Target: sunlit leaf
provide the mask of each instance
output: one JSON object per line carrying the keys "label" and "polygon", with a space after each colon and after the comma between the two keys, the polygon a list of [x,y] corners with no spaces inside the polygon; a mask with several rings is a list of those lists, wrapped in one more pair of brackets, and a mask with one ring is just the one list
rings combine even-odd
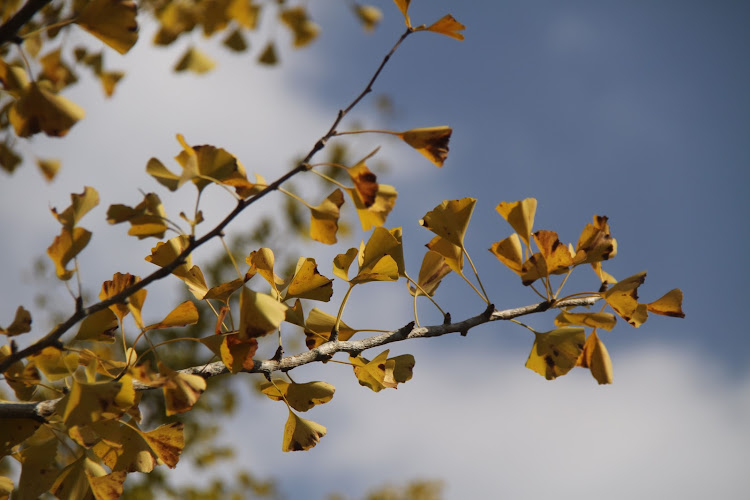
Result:
{"label": "sunlit leaf", "polygon": [[115,342],[115,331],[119,325],[117,317],[110,308],[106,308],[86,317],[81,323],[80,327],[75,337],[75,340],[111,343]]}
{"label": "sunlit leaf", "polygon": [[439,236],[435,236],[426,246],[430,250],[434,251],[444,257],[446,264],[456,273],[461,274],[463,267],[463,252],[460,246],[458,246]]}
{"label": "sunlit leaf", "polygon": [[413,129],[396,134],[405,142],[422,154],[438,167],[442,167],[448,155],[449,149],[449,141],[453,130],[447,126],[437,126],[435,127],[421,128]]}
{"label": "sunlit leaf", "polygon": [[583,350],[585,339],[585,332],[583,328],[563,327],[547,332],[535,333],[535,341],[526,364],[526,367],[551,380],[564,375],[575,366]]}
{"label": "sunlit leaf", "polygon": [[307,450],[314,447],[327,432],[325,427],[312,421],[299,417],[290,410],[289,417],[285,426],[282,447],[282,452]]}
{"label": "sunlit leaf", "polygon": [[57,411],[61,413],[65,425],[69,427],[83,425],[87,425],[105,418],[120,415],[135,403],[135,392],[132,385],[132,380],[129,375],[125,375],[118,382],[85,383],[74,379],[70,392],[66,395],[58,406]]}
{"label": "sunlit leaf", "polygon": [[245,28],[252,30],[256,29],[258,23],[258,19],[260,11],[260,7],[254,4],[253,0],[232,0],[227,10],[227,14]]}
{"label": "sunlit leaf", "polygon": [[36,367],[51,381],[56,381],[69,376],[73,373],[78,366],[78,354],[73,352],[65,353],[55,347],[46,347],[39,352],[28,357],[29,363]]}
{"label": "sunlit leaf", "polygon": [[637,288],[645,281],[646,271],[644,271],[618,282],[601,295],[610,306],[619,315],[634,327],[638,327],[647,320],[648,314],[647,305],[638,303],[638,299]]}
{"label": "sunlit leaf", "polygon": [[286,291],[284,300],[295,297],[328,302],[333,294],[333,287],[332,280],[324,276],[319,273],[314,259],[301,257],[298,261],[294,275]]}
{"label": "sunlit leaf", "polygon": [[43,175],[47,181],[52,181],[55,177],[61,166],[61,162],[57,159],[45,159],[37,158],[36,163]]}
{"label": "sunlit leaf", "polygon": [[400,241],[388,230],[382,227],[378,227],[373,230],[370,238],[364,248],[359,254],[359,270],[356,276],[350,282],[354,284],[358,284],[373,281],[396,281],[399,276],[399,267],[393,255],[399,256],[403,263],[403,257],[400,248]]}
{"label": "sunlit leaf", "polygon": [[463,241],[476,201],[474,198],[467,197],[459,200],[446,200],[429,212],[420,220],[420,224],[424,227],[453,244],[463,248]]}
{"label": "sunlit leaf", "polygon": [[99,197],[97,191],[93,188],[86,186],[81,194],[71,193],[71,205],[66,208],[62,213],[59,213],[56,208],[52,208],[51,212],[56,219],[66,228],[71,229],[79,222],[81,218],[99,203]]}
{"label": "sunlit leaf", "polygon": [[401,12],[404,17],[405,21],[407,27],[411,27],[410,17],[409,19],[408,11],[411,0],[393,0]]}
{"label": "sunlit leaf", "polygon": [[278,301],[269,295],[256,292],[243,286],[240,299],[240,321],[238,337],[240,339],[257,338],[268,334],[279,328],[285,317],[285,313],[288,307],[284,304]]}
{"label": "sunlit leaf", "polygon": [[573,263],[572,257],[569,249],[565,245],[561,243],[555,231],[541,230],[533,234],[534,240],[538,247],[545,261],[546,268],[546,272],[550,274],[558,274],[566,271]]}
{"label": "sunlit leaf", "polygon": [[17,135],[21,137],[28,137],[43,131],[47,136],[61,137],[65,136],[75,123],[84,117],[85,113],[83,109],[71,101],[57,94],[49,87],[49,83],[45,81],[30,83],[22,97],[15,101],[8,112],[8,117]]}
{"label": "sunlit leaf", "polygon": [[181,181],[181,177],[175,174],[165,167],[161,161],[155,158],[152,158],[148,161],[146,169],[147,173],[156,179],[161,184],[166,187],[171,191],[174,191],[180,187],[182,183]]}
{"label": "sunlit leaf", "polygon": [[[305,322],[306,345],[309,349],[313,349],[321,345],[330,339],[331,332],[336,322],[336,317],[328,314],[317,308],[313,308],[310,312]],[[344,341],[349,340],[356,332],[361,331],[348,326],[343,320],[339,322],[338,339]]]}
{"label": "sunlit leaf", "polygon": [[[254,365],[253,357],[258,349],[258,342],[256,338],[249,338],[243,339],[235,335],[218,336],[222,340],[218,345],[218,355],[227,368],[234,374],[238,373],[244,370],[251,370]],[[209,343],[216,346],[216,339],[208,343],[204,342],[207,346]]]}
{"label": "sunlit leaf", "polygon": [[398,194],[393,186],[382,184],[378,184],[378,189],[376,194],[374,203],[368,207],[360,197],[360,195],[355,188],[346,188],[354,203],[363,231],[368,231],[373,227],[379,227],[385,224],[387,218],[395,205]]}
{"label": "sunlit leaf", "polygon": [[[118,272],[113,275],[113,279],[108,281],[103,282],[99,298],[103,300],[109,299],[117,295],[130,288],[140,281],[140,278],[127,273],[123,274]],[[109,307],[121,321],[128,313],[132,312],[137,317],[136,321],[142,328],[142,322],[140,319],[140,308],[145,300],[147,293],[146,288],[142,288],[129,296],[126,303],[125,299],[121,302],[110,305]]]}
{"label": "sunlit leaf", "polygon": [[415,360],[413,356],[409,354],[406,354],[387,359],[385,366],[385,374],[383,382],[385,386],[395,388],[399,383],[403,383],[411,379],[413,375],[413,369],[415,365]]}
{"label": "sunlit leaf", "polygon": [[684,318],[685,316],[682,310],[682,304],[683,294],[680,289],[673,289],[656,301],[646,304],[648,311],[653,313],[667,316]]}
{"label": "sunlit leaf", "polygon": [[497,258],[511,270],[520,275],[523,273],[522,268],[524,260],[523,259],[523,249],[520,242],[520,239],[517,233],[513,233],[511,236],[493,244],[490,250]]}
{"label": "sunlit leaf", "polygon": [[129,222],[131,227],[128,232],[129,235],[135,236],[141,239],[149,237],[162,238],[168,228],[167,223],[167,216],[160,199],[155,193],[147,193],[144,197],[143,201],[136,206],[132,208],[126,205],[119,204],[111,205],[107,212],[107,221],[111,224],[116,224],[124,222]]}
{"label": "sunlit leaf", "polygon": [[32,321],[30,312],[22,306],[18,306],[14,319],[10,325],[7,328],[0,326],[0,334],[6,335],[10,337],[22,334],[31,331],[31,325]]}
{"label": "sunlit leaf", "polygon": [[179,457],[185,445],[184,432],[184,424],[181,422],[173,422],[162,426],[150,431],[141,433],[142,436],[159,459],[170,468],[175,468],[179,460]]}
{"label": "sunlit leaf", "polygon": [[335,189],[320,205],[311,208],[310,237],[315,240],[325,244],[333,244],[337,242],[338,221],[340,213],[340,208],[344,202],[343,192],[339,189]]}
{"label": "sunlit leaf", "polygon": [[[160,267],[164,267],[170,264],[188,247],[189,243],[188,237],[184,235],[180,235],[165,242],[159,242],[156,246],[152,248],[150,255],[145,257],[146,260]],[[188,255],[184,260],[184,263],[176,267],[172,273],[182,280],[187,284],[188,288],[198,300],[202,300],[208,291],[208,287],[203,276],[202,272],[198,266],[192,266],[192,257]]]}
{"label": "sunlit leaf", "polygon": [[585,342],[583,350],[577,362],[577,366],[589,368],[593,376],[599,384],[611,384],[613,381],[613,372],[611,360],[607,350],[604,344],[599,338],[595,328]]}
{"label": "sunlit leaf", "polygon": [[423,259],[417,282],[420,288],[413,287],[409,286],[410,295],[416,295],[425,294],[432,296],[441,282],[442,278],[451,272],[451,268],[446,262],[445,257],[434,251],[428,250]]}
{"label": "sunlit leaf", "polygon": [[368,360],[360,355],[356,357],[349,356],[349,361],[353,366],[355,375],[361,385],[370,388],[373,392],[378,392],[387,387],[384,381],[386,373],[386,363],[389,350],[387,349],[371,360]]}
{"label": "sunlit leaf", "polygon": [[617,252],[617,242],[611,235],[607,217],[595,215],[593,220],[593,224],[587,224],[582,232],[578,242],[574,259],[575,264],[601,262],[599,261],[607,260],[615,256]]}
{"label": "sunlit leaf", "polygon": [[345,281],[349,281],[348,275],[350,267],[355,258],[357,258],[359,251],[355,248],[349,248],[346,253],[337,255],[333,261],[333,274]]}
{"label": "sunlit leaf", "polygon": [[500,202],[496,208],[497,212],[507,221],[525,243],[527,247],[530,245],[530,240],[537,204],[537,200],[533,198],[527,198],[521,201],[511,202]]}
{"label": "sunlit leaf", "polygon": [[198,311],[195,305],[191,300],[187,300],[179,305],[172,311],[160,322],[146,327],[145,330],[180,327],[197,323],[199,319]]}
{"label": "sunlit leaf", "polygon": [[275,295],[279,295],[277,286],[283,285],[284,281],[274,271],[275,258],[272,250],[268,248],[262,248],[252,252],[246,259],[246,263],[250,265],[249,273],[253,274],[258,273],[269,283],[274,291]]}
{"label": "sunlit leaf", "polygon": [[138,26],[136,21],[137,7],[135,2],[131,0],[93,0],[86,5],[77,18],[75,22],[80,26],[122,54],[128,52],[138,39]]}
{"label": "sunlit leaf", "polygon": [[317,405],[323,404],[328,402],[332,399],[335,389],[333,386],[324,382],[292,383],[286,381],[282,379],[275,379],[271,382],[266,382],[261,385],[261,392],[273,400],[278,401],[285,399],[294,410],[305,412]]}

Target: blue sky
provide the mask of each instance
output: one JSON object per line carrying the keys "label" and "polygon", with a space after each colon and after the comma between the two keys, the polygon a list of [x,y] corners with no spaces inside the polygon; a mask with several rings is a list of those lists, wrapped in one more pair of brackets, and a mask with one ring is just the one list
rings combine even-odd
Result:
{"label": "blue sky", "polygon": [[[650,272],[640,296],[649,301],[678,286],[685,294],[685,320],[654,317],[638,330],[622,324],[603,338],[614,360],[615,385],[601,388],[582,370],[550,383],[523,367],[532,340],[526,331],[511,325],[488,325],[463,338],[441,338],[392,348],[416,355],[415,378],[396,391],[374,394],[358,386],[348,370],[331,371],[330,366],[299,370],[301,379],[319,377],[337,386],[336,398],[308,416],[329,427],[329,434],[310,452],[290,455],[279,452],[285,409],[250,396],[229,440],[246,439],[239,461],[262,474],[275,475],[291,497],[319,498],[335,489],[354,496],[375,485],[421,477],[444,479],[448,498],[535,498],[552,493],[561,498],[596,498],[603,487],[607,498],[672,496],[737,498],[750,486],[744,469],[749,457],[750,375],[744,309],[750,298],[746,285],[750,173],[750,33],[746,26],[750,8],[744,2],[458,2],[413,0],[410,14],[415,24],[429,23],[449,12],[467,26],[464,43],[425,32],[409,39],[389,64],[375,87],[395,102],[393,118],[378,117],[371,98],[352,117],[397,130],[449,123],[454,129],[449,159],[440,171],[399,142],[384,140],[380,156],[391,167],[379,180],[398,186],[400,197],[389,226],[404,225],[408,265],[416,274],[429,233],[417,225],[418,219],[442,200],[472,196],[479,199],[466,243],[498,309],[535,302],[535,297],[486,250],[511,231],[494,210],[497,203],[533,196],[539,200],[535,227],[556,230],[564,241],[574,241],[594,214],[608,215],[620,254],[605,268],[619,279],[646,269]],[[321,38],[305,51],[282,53],[285,64],[276,71],[258,67],[248,57],[227,55],[212,45],[220,66],[203,78],[174,77],[169,69],[185,46],[155,51],[144,38],[126,58],[111,54],[112,65],[129,70],[113,101],[104,101],[94,82],[79,85],[69,96],[86,107],[88,115],[63,141],[35,140],[32,151],[62,157],[64,168],[57,182],[47,187],[30,165],[0,183],[0,204],[7,215],[0,222],[4,259],[0,271],[16,288],[2,287],[2,318],[10,317],[19,303],[32,304],[26,257],[47,247],[57,229],[47,207],[64,207],[84,183],[96,186],[106,204],[138,202],[137,189],[159,189],[142,171],[151,155],[167,160],[179,150],[173,134],[184,133],[190,142],[216,144],[239,156],[247,168],[273,179],[326,130],[337,110],[357,94],[404,27],[393,2],[382,2],[385,18],[375,34],[366,36],[340,4],[311,2],[310,9],[323,28]],[[108,255],[89,264],[83,276],[94,290],[115,271],[150,272],[139,256],[151,246],[122,240],[120,229],[106,226],[103,206],[84,220],[95,233],[88,256]],[[410,300],[384,285],[346,312],[352,326],[380,320],[387,329],[409,322]],[[457,317],[481,312],[482,304],[456,279],[442,285],[437,298]],[[217,217],[232,204],[218,194],[205,200]],[[331,249],[312,246],[307,254],[329,262]],[[172,285],[161,285],[149,296],[169,301]],[[240,430],[249,417],[267,432],[251,433]],[[552,315],[529,321],[541,328],[551,328]],[[593,274],[572,283],[591,288]],[[188,201],[167,201],[177,211]],[[372,143],[361,143],[363,156]]]}

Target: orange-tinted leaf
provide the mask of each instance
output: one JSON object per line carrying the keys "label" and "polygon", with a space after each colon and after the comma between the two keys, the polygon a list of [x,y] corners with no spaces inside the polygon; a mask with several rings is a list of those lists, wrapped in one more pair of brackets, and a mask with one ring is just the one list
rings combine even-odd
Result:
{"label": "orange-tinted leaf", "polygon": [[137,7],[133,0],[92,0],[83,9],[75,22],[83,28],[122,54],[128,52],[138,39],[138,26],[136,21]]}
{"label": "orange-tinted leaf", "polygon": [[557,274],[566,271],[573,263],[570,251],[565,245],[561,243],[557,235],[554,231],[540,230],[533,234],[534,239],[545,261],[548,274]]}
{"label": "orange-tinted leaf", "polygon": [[328,302],[333,294],[333,289],[332,280],[324,276],[319,273],[314,259],[301,257],[298,261],[294,275],[287,289],[284,300],[295,297]]}
{"label": "orange-tinted leaf", "polygon": [[180,422],[172,422],[172,423],[160,426],[152,431],[140,433],[157,457],[170,468],[175,468],[179,460],[179,457],[185,445],[184,434],[184,424]]}
{"label": "orange-tinted leaf", "polygon": [[410,17],[409,19],[408,11],[411,0],[393,0],[405,18],[405,22],[407,27],[411,27]]}
{"label": "orange-tinted leaf", "polygon": [[595,328],[587,340],[582,353],[578,360],[577,365],[585,368],[589,368],[593,376],[599,384],[611,384],[613,381],[613,372],[611,360],[607,350],[604,344],[599,338]]}
{"label": "orange-tinted leaf", "polygon": [[22,334],[30,331],[32,321],[30,312],[26,310],[23,306],[19,306],[16,311],[15,317],[11,324],[6,328],[0,326],[0,334],[6,335],[10,337]]}
{"label": "orange-tinted leaf", "polygon": [[499,203],[496,209],[518,234],[528,247],[530,244],[530,238],[534,220],[537,204],[537,200],[532,198],[528,198],[521,201],[511,202],[503,202]]}
{"label": "orange-tinted leaf", "polygon": [[449,141],[453,130],[447,126],[432,127],[413,129],[406,131],[397,134],[401,139],[422,154],[438,167],[442,167],[447,157],[449,150]]}
{"label": "orange-tinted leaf", "polygon": [[638,304],[638,298],[637,289],[645,280],[646,272],[644,271],[617,283],[601,295],[614,311],[634,327],[638,327],[647,320],[648,315],[647,304]]}
{"label": "orange-tinted leaf", "polygon": [[576,265],[582,263],[594,263],[609,259],[615,256],[617,252],[617,242],[611,235],[607,217],[595,215],[593,220],[593,224],[587,224],[582,232],[577,245],[574,261]]}
{"label": "orange-tinted leaf", "polygon": [[[218,345],[218,355],[227,368],[234,374],[238,373],[244,370],[249,370],[253,368],[254,364],[253,357],[257,350],[258,346],[258,342],[256,338],[241,339],[236,335],[226,335],[218,338],[222,340]],[[217,344],[215,336],[213,341],[202,342],[210,347]]]}
{"label": "orange-tinted leaf", "polygon": [[83,109],[71,101],[54,93],[47,84],[48,82],[30,83],[23,96],[14,102],[8,113],[8,118],[18,136],[27,137],[42,132],[49,136],[60,137],[65,136],[75,123],[84,117],[85,113]]}
{"label": "orange-tinted leaf", "polygon": [[393,186],[382,184],[378,184],[378,189],[376,194],[374,203],[367,208],[356,189],[352,188],[346,188],[354,203],[363,231],[368,231],[373,227],[379,227],[385,224],[387,218],[395,205],[396,199],[398,194]]}
{"label": "orange-tinted leaf", "polygon": [[354,184],[357,193],[363,206],[368,208],[374,204],[378,190],[378,185],[376,175],[372,173],[366,165],[365,161],[373,156],[380,149],[377,148],[353,166],[348,168],[347,172]]}
{"label": "orange-tinted leaf", "polygon": [[307,450],[314,447],[327,432],[325,427],[312,421],[304,419],[299,417],[290,410],[289,417],[285,426],[282,447],[282,452]]}
{"label": "orange-tinted leaf", "polygon": [[514,272],[520,275],[523,273],[523,249],[520,242],[520,239],[517,233],[513,233],[511,236],[493,244],[490,250],[501,262]]}
{"label": "orange-tinted leaf", "polygon": [[420,220],[420,224],[434,233],[451,243],[459,247],[463,248],[463,240],[477,199],[467,197],[459,200],[446,200],[429,212]]}
{"label": "orange-tinted leaf", "polygon": [[466,27],[455,19],[452,15],[448,14],[437,21],[428,27],[424,28],[424,30],[430,31],[451,37],[461,41],[464,40],[464,35],[458,32],[465,29]]}
{"label": "orange-tinted leaf", "polygon": [[683,294],[680,289],[673,289],[656,301],[646,304],[648,311],[656,314],[684,318],[685,316],[682,310],[682,304]]}
{"label": "orange-tinted leaf", "polygon": [[563,327],[547,332],[535,333],[535,341],[526,364],[526,367],[551,380],[564,375],[575,366],[583,350],[585,339],[585,333],[583,328]]}
{"label": "orange-tinted leaf", "polygon": [[378,392],[389,386],[385,384],[386,367],[386,363],[389,350],[387,349],[371,360],[368,360],[360,355],[356,357],[349,356],[349,362],[352,363],[355,375],[361,385],[370,388],[373,392]]}
{"label": "orange-tinted leaf", "polygon": [[147,326],[145,330],[180,327],[197,323],[199,319],[198,311],[195,305],[191,300],[187,300],[179,305],[172,311],[159,323]]}
{"label": "orange-tinted leaf", "polygon": [[[140,310],[147,294],[147,290],[143,288],[128,297],[127,302],[116,303],[109,306],[112,311],[121,321],[129,312],[133,312],[137,324],[142,328],[143,326],[140,316]],[[141,280],[139,278],[128,273],[124,274],[118,272],[114,274],[112,280],[103,282],[99,298],[103,300],[109,299],[131,287]]]}
{"label": "orange-tinted leaf", "polygon": [[337,242],[338,221],[340,213],[340,208],[344,201],[343,193],[340,189],[336,189],[319,205],[315,207],[311,207],[310,237],[315,240],[325,244],[333,244]]}
{"label": "orange-tinted leaf", "polygon": [[[331,332],[336,322],[336,317],[328,314],[317,308],[313,308],[310,312],[305,323],[306,346],[311,350],[321,345],[330,339]],[[339,328],[338,339],[344,341],[349,340],[356,332],[361,331],[348,326],[343,320],[339,322]]]}

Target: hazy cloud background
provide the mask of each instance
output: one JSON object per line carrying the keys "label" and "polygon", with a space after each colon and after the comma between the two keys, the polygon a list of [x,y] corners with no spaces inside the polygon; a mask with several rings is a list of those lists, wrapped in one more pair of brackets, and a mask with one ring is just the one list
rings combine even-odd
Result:
{"label": "hazy cloud background", "polygon": [[[430,23],[449,11],[467,26],[465,43],[431,34],[410,38],[387,67],[375,89],[393,98],[396,114],[382,125],[397,130],[442,124],[454,126],[450,158],[441,171],[397,141],[382,140],[381,156],[392,168],[379,180],[398,186],[400,196],[389,226],[404,225],[408,264],[416,272],[428,234],[416,221],[442,200],[473,196],[479,199],[467,242],[497,308],[512,307],[536,301],[485,249],[511,232],[493,208],[499,201],[538,197],[537,228],[556,229],[565,241],[574,241],[593,214],[607,214],[621,249],[606,269],[620,279],[648,268],[642,299],[651,301],[675,286],[684,290],[686,320],[653,318],[640,330],[621,325],[603,337],[614,359],[615,385],[600,388],[583,369],[550,383],[523,367],[533,339],[514,325],[486,325],[464,338],[444,338],[398,345],[391,351],[416,355],[415,378],[395,391],[374,394],[358,385],[348,369],[330,366],[299,369],[298,379],[323,379],[337,386],[336,398],[308,416],[328,427],[329,433],[310,453],[283,454],[279,449],[286,409],[246,392],[247,400],[223,441],[242,444],[237,464],[276,478],[290,498],[319,498],[335,490],[359,497],[368,488],[387,482],[401,483],[416,478],[443,478],[449,498],[620,498],[670,496],[685,498],[743,498],[750,483],[745,469],[750,457],[750,370],[744,309],[749,303],[747,258],[750,172],[750,33],[747,29],[750,7],[741,2],[414,2],[411,11],[414,24]],[[323,28],[321,38],[309,50],[284,52],[280,69],[259,68],[248,56],[231,56],[207,42],[219,68],[205,77],[175,76],[170,70],[188,41],[166,50],[148,45],[149,25],[143,26],[143,38],[127,57],[108,54],[109,65],[128,70],[112,101],[103,99],[97,82],[82,82],[67,95],[85,107],[88,115],[63,141],[34,140],[27,151],[64,159],[60,178],[48,186],[30,164],[0,182],[0,254],[0,323],[7,323],[18,304],[33,305],[32,256],[42,255],[59,228],[47,208],[65,207],[84,184],[98,188],[103,205],[82,221],[95,235],[82,257],[84,282],[94,291],[117,270],[144,274],[153,270],[142,258],[153,244],[123,239],[121,228],[107,226],[104,216],[108,203],[137,204],[139,192],[159,189],[143,171],[150,156],[169,160],[180,148],[173,135],[183,133],[190,143],[221,146],[238,156],[248,169],[272,180],[327,129],[337,110],[356,95],[404,27],[392,2],[381,1],[386,16],[376,34],[367,37],[341,3],[311,2],[309,7]],[[377,284],[354,299],[345,319],[354,326],[400,327],[409,320],[411,306],[403,288]],[[479,313],[483,306],[456,280],[445,282],[438,295],[456,318]],[[150,292],[145,313],[162,317],[158,305],[175,303],[175,287],[165,282]],[[233,203],[218,190],[207,198],[204,211],[218,217]],[[312,246],[309,252],[329,276],[331,249]],[[192,207],[190,197],[161,196],[172,213]],[[374,99],[368,99],[354,116],[375,121]],[[193,479],[201,474],[182,463],[176,474]],[[424,304],[422,321],[440,321]],[[549,329],[551,316],[529,321]],[[591,288],[590,276],[572,284]]]}

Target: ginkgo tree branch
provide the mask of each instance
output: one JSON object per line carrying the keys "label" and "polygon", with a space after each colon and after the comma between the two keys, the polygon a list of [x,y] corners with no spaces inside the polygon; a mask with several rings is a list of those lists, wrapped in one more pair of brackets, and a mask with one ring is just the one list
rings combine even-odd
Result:
{"label": "ginkgo tree branch", "polygon": [[18,350],[12,343],[12,353],[0,362],[0,373],[5,372],[13,363],[40,352],[45,348],[60,345],[60,338],[76,324],[83,319],[114,304],[122,303],[130,296],[154,282],[171,274],[176,268],[185,263],[192,252],[210,240],[222,234],[225,227],[248,207],[258,201],[269,193],[277,190],[281,185],[294,176],[311,168],[309,163],[316,154],[324,148],[328,140],[337,134],[336,129],[346,115],[371,91],[374,83],[393,54],[407,36],[415,31],[411,28],[407,28],[383,59],[364,89],[349,104],[346,108],[340,110],[329,129],[315,144],[297,166],[283,175],[250,198],[240,200],[231,212],[211,230],[198,239],[190,237],[188,245],[173,261],[115,295],[84,308],[78,299],[75,312],[63,322],[59,324],[41,339],[25,348]]}
{"label": "ginkgo tree branch", "polygon": [[[309,351],[279,359],[254,360],[253,368],[241,370],[248,373],[261,373],[267,375],[279,371],[286,372],[307,364],[330,360],[333,355],[340,352],[356,355],[366,350],[409,339],[437,337],[452,333],[466,335],[471,328],[494,321],[509,320],[526,315],[543,312],[551,308],[559,308],[591,306],[601,299],[599,295],[568,299],[555,302],[542,302],[521,307],[497,311],[492,304],[480,314],[461,321],[429,326],[417,327],[411,322],[399,329],[353,341],[343,341],[335,340],[329,341]],[[10,402],[0,403],[0,419],[19,418],[42,420],[54,413],[56,405],[61,398],[54,400],[18,403]],[[177,370],[178,373],[200,376],[207,379],[230,372],[222,361],[211,363]],[[134,379],[133,388],[138,391],[152,390],[159,387],[145,384]]]}
{"label": "ginkgo tree branch", "polygon": [[0,26],[0,45],[8,42],[21,43],[22,39],[17,34],[20,29],[38,12],[51,2],[51,0],[29,0],[26,4],[13,15],[10,19]]}

